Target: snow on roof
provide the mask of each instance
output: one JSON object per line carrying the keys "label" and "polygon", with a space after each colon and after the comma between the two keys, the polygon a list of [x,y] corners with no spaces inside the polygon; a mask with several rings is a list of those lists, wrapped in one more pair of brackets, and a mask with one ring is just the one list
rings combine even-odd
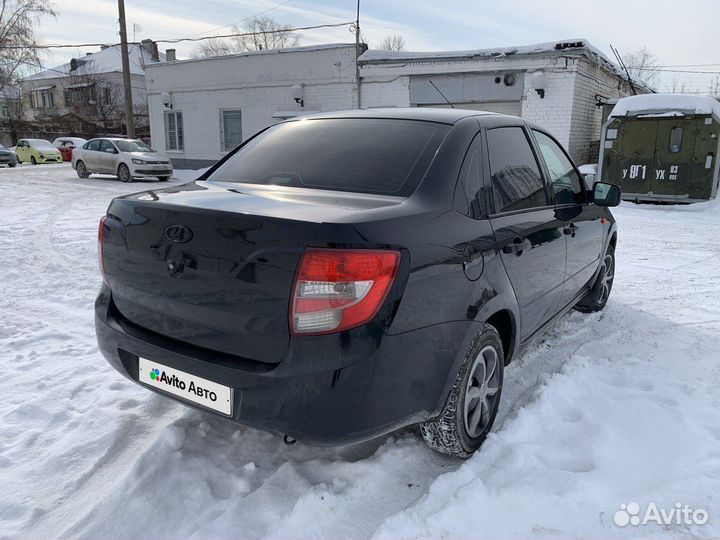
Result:
{"label": "snow on roof", "polygon": [[[120,45],[106,47],[97,52],[76,59],[81,65],[72,73],[77,75],[122,72],[122,63]],[[144,75],[144,66],[159,63],[152,60],[151,54],[146,48],[136,44],[129,44],[128,49],[131,74]],[[70,62],[45,70],[24,79],[26,81],[60,78],[70,75]],[[160,62],[165,62],[165,55],[159,53]]]}
{"label": "snow on roof", "polygon": [[426,60],[472,58],[484,57],[491,58],[497,58],[523,55],[557,53],[562,53],[576,51],[588,51],[598,56],[608,63],[612,63],[601,51],[590,44],[588,40],[580,38],[518,46],[508,46],[492,48],[470,50],[417,52],[403,51],[369,50],[360,56],[361,63],[381,63],[391,61]]}
{"label": "snow on roof", "polygon": [[717,97],[696,95],[674,94],[646,94],[623,98],[618,101],[610,114],[614,117],[627,116],[683,116],[688,114],[703,115],[712,115],[720,121],[720,102]]}

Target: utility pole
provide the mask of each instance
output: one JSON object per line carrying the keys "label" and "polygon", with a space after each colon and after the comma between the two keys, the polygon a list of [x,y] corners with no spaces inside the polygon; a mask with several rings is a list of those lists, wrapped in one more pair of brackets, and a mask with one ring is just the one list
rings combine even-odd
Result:
{"label": "utility pole", "polygon": [[359,62],[360,50],[360,26],[359,22],[360,10],[360,0],[357,0],[357,6],[355,26],[356,48],[356,77],[357,99],[357,108],[360,109],[361,107],[361,82]]}
{"label": "utility pole", "polygon": [[135,131],[131,81],[126,26],[124,0],[118,0],[118,6],[120,33],[124,92],[126,113],[126,118],[127,136],[130,138],[135,138]]}

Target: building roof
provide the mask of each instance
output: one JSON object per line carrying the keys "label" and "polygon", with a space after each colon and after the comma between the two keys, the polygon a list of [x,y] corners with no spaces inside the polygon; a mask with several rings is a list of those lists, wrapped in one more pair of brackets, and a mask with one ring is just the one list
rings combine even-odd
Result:
{"label": "building roof", "polygon": [[[97,52],[76,59],[82,64],[72,73],[80,75],[122,72],[122,63],[120,45],[105,47]],[[136,75],[144,75],[144,68],[149,65],[164,62],[165,54],[159,54],[159,62],[153,61],[150,53],[147,48],[136,44],[129,44],[128,49],[130,64],[130,73]],[[69,62],[43,71],[25,78],[24,82],[39,80],[63,78],[71,74]]]}
{"label": "building roof", "polygon": [[427,52],[368,50],[360,56],[360,63],[368,64],[387,63],[394,63],[408,61],[457,60],[468,59],[484,59],[503,58],[532,55],[565,54],[572,52],[586,52],[597,56],[607,63],[612,63],[604,54],[585,39],[576,38],[572,39],[517,46],[507,46],[492,48],[452,51],[431,51]]}
{"label": "building roof", "polygon": [[408,107],[401,107],[399,108],[389,107],[387,108],[376,108],[357,110],[336,111],[309,115],[301,118],[314,119],[343,118],[379,118],[396,119],[417,120],[453,124],[465,118],[473,116],[497,115],[497,113],[483,111],[454,108]]}
{"label": "building roof", "polygon": [[[302,46],[274,49],[268,49],[253,51],[247,51],[224,55],[212,56],[171,61],[172,62],[162,62],[161,64],[166,66],[199,62],[219,60],[233,58],[238,58],[267,55],[272,55],[333,49],[355,48],[355,43],[331,43],[327,44],[322,44],[306,46]],[[364,43],[360,45],[364,48]]]}
{"label": "building roof", "polygon": [[623,98],[618,101],[610,114],[614,117],[631,116],[675,116],[696,115],[711,115],[720,120],[720,98],[711,96],[675,94],[646,94]]}

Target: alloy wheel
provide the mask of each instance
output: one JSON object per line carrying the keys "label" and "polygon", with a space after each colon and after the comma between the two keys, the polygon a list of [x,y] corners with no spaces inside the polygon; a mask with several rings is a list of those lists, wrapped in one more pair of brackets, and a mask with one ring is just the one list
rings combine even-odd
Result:
{"label": "alloy wheel", "polygon": [[614,276],[614,259],[611,253],[607,253],[603,261],[603,265],[600,272],[600,277],[601,289],[600,296],[598,300],[599,305],[606,302],[610,293]]}
{"label": "alloy wheel", "polygon": [[496,404],[498,396],[500,370],[498,369],[499,357],[494,347],[487,345],[479,353],[472,364],[464,398],[464,418],[465,428],[469,436],[473,438],[479,437],[487,428],[492,417],[491,413]]}

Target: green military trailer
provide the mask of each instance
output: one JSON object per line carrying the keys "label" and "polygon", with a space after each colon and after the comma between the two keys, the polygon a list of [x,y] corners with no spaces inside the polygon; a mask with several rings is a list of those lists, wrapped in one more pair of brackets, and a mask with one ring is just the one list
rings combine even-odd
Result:
{"label": "green military trailer", "polygon": [[622,199],[634,201],[654,201],[689,203],[711,199],[716,196],[720,174],[718,155],[720,148],[720,101],[716,97],[666,94],[646,94],[619,99],[602,129],[598,179],[619,184],[622,189]]}

